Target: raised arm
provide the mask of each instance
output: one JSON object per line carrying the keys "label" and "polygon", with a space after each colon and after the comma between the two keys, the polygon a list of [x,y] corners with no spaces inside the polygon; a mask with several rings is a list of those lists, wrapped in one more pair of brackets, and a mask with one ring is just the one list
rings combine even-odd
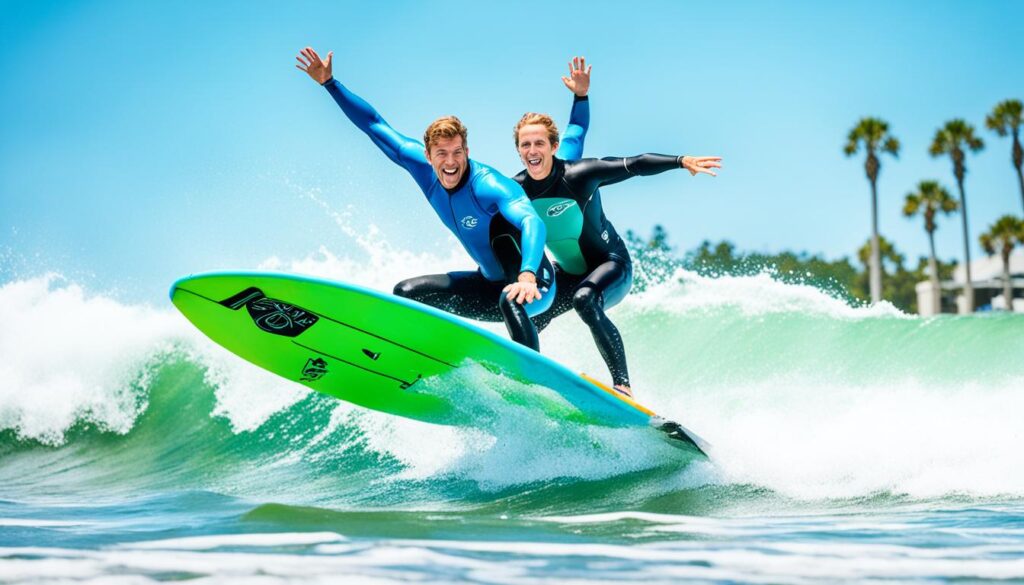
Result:
{"label": "raised arm", "polygon": [[364,100],[350,91],[332,76],[332,66],[333,52],[329,52],[326,60],[322,60],[312,48],[307,47],[299,53],[297,67],[323,86],[354,125],[363,132],[393,161],[411,172],[430,169],[424,154],[424,148],[421,143],[394,130],[373,107]]}
{"label": "raised arm", "polygon": [[590,83],[590,74],[592,67],[587,65],[584,57],[575,57],[569,65],[570,71],[570,77],[562,77],[563,84],[574,93],[574,98],[569,121],[561,139],[556,156],[564,160],[577,160],[583,157],[584,143],[590,120],[590,115],[588,95]]}

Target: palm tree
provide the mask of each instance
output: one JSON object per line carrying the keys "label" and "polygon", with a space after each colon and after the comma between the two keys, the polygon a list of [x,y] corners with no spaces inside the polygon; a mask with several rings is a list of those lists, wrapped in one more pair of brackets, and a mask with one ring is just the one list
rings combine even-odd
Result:
{"label": "palm tree", "polygon": [[867,152],[865,171],[871,186],[872,202],[872,223],[871,254],[869,266],[870,274],[870,291],[872,302],[877,304],[881,299],[881,261],[879,245],[877,207],[877,181],[881,165],[878,155],[879,151],[889,153],[897,158],[900,146],[898,139],[889,134],[889,124],[881,119],[868,117],[861,119],[848,135],[844,151],[847,156],[855,155],[862,144]]}
{"label": "palm tree", "polygon": [[980,236],[980,242],[983,248],[988,254],[993,255],[998,252],[1001,256],[1003,265],[1003,292],[1006,302],[1007,310],[1012,311],[1013,304],[1012,299],[1012,286],[1010,278],[1009,263],[1011,253],[1017,243],[1024,244],[1024,221],[1010,215],[1004,215],[991,225],[988,232],[984,233]]}
{"label": "palm tree", "polygon": [[1013,135],[1012,163],[1017,173],[1022,197],[1022,203],[1024,203],[1024,173],[1021,168],[1024,164],[1024,150],[1021,145],[1019,133],[1022,122],[1022,101],[1010,99],[997,104],[991,113],[986,118],[986,125],[989,129],[994,131],[1000,136]]}
{"label": "palm tree", "polygon": [[[905,256],[898,251],[892,243],[883,236],[878,236],[877,240],[880,257],[881,259],[890,261],[897,271],[901,269],[905,260]],[[872,245],[874,238],[872,238],[859,248],[857,255],[862,264],[868,267],[870,260],[870,256],[873,252],[873,247]],[[880,262],[879,266],[883,266]]]}
{"label": "palm tree", "polygon": [[935,218],[937,213],[949,214],[958,210],[958,203],[952,197],[947,190],[936,181],[927,180],[919,182],[916,192],[907,193],[903,213],[907,217],[911,217],[919,213],[924,216],[925,224],[925,229],[928,235],[930,248],[929,266],[930,278],[933,294],[932,314],[940,313],[941,309],[941,300],[939,279],[934,239],[934,232],[936,228]]}
{"label": "palm tree", "polygon": [[966,279],[964,291],[966,310],[969,313],[974,311],[974,299],[970,268],[969,240],[966,199],[963,183],[966,172],[964,147],[976,153],[984,147],[983,141],[975,135],[974,127],[961,119],[949,120],[943,127],[938,129],[929,150],[930,154],[935,158],[947,153],[951,158],[960,196],[961,213],[964,237],[964,253],[965,261],[964,265]]}

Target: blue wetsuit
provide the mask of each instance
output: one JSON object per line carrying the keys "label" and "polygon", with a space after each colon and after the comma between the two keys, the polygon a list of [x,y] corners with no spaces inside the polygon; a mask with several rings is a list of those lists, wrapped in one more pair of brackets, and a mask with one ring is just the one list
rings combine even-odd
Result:
{"label": "blue wetsuit", "polygon": [[[555,295],[553,271],[543,252],[546,235],[545,227],[519,185],[490,167],[471,160],[461,182],[453,189],[444,189],[426,158],[423,144],[396,131],[367,103],[332,78],[324,86],[350,120],[361,130],[394,162],[410,173],[441,220],[458,239],[480,268],[476,271],[423,276],[404,281],[395,286],[395,293],[470,318],[497,321],[504,320],[514,340],[535,349],[539,347],[536,331],[529,317],[538,315],[551,306]],[[502,292],[505,285],[516,281],[519,273],[528,270],[536,275],[542,296],[540,300],[523,305],[507,300]]]}
{"label": "blue wetsuit", "polygon": [[574,161],[582,158],[586,134],[589,128],[590,118],[589,100],[587,96],[574,96],[569,122],[560,140],[558,149],[555,156],[564,160]]}

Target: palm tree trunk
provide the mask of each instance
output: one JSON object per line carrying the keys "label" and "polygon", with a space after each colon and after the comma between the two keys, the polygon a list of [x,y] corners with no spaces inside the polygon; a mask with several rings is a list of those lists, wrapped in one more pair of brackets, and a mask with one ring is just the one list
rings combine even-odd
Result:
{"label": "palm tree trunk", "polygon": [[1013,310],[1012,285],[1011,285],[1009,264],[1010,258],[1010,250],[1005,250],[1001,253],[1003,264],[1003,277],[1004,281],[1003,292],[1006,305],[1006,310],[1012,312]]}
{"label": "palm tree trunk", "polygon": [[930,272],[930,278],[932,290],[932,315],[941,313],[941,299],[940,282],[938,272],[933,232],[928,232],[930,248],[929,268]]}
{"label": "palm tree trunk", "polygon": [[1022,204],[1024,204],[1024,173],[1022,173],[1022,163],[1024,163],[1024,148],[1022,148],[1019,137],[1019,132],[1014,128],[1013,137],[1013,164],[1018,175],[1018,179],[1022,198]]}
{"label": "palm tree trunk", "polygon": [[1024,205],[1024,174],[1022,174],[1022,168],[1019,166],[1017,166],[1016,169],[1018,176],[1019,183],[1021,191],[1022,201],[1022,205]]}
{"label": "palm tree trunk", "polygon": [[872,195],[872,228],[871,253],[869,270],[870,274],[870,291],[872,303],[877,303],[881,301],[882,294],[880,246],[879,244],[877,202],[877,190],[875,181],[871,181]]}
{"label": "palm tree trunk", "polygon": [[961,213],[964,238],[965,277],[964,292],[967,313],[973,313],[974,309],[974,300],[973,287],[970,268],[971,259],[970,261],[968,222],[967,217],[967,207],[965,193],[962,179],[958,177],[957,182],[960,194],[962,213]]}

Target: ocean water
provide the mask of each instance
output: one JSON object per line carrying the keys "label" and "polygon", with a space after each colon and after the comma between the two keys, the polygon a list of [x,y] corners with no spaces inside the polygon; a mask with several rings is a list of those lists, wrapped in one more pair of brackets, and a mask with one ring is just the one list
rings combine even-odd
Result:
{"label": "ocean water", "polygon": [[[133,305],[56,275],[10,279],[0,287],[0,581],[7,583],[146,583],[181,580],[202,583],[677,583],[1024,582],[1024,316],[996,315],[920,319],[887,306],[853,307],[810,286],[778,283],[768,275],[708,278],[677,269],[611,311],[626,341],[639,401],[678,420],[712,443],[710,461],[695,458],[647,429],[603,429],[554,423],[502,401],[493,389],[517,384],[483,370],[431,381],[477,398],[481,423],[475,428],[440,427],[366,411],[273,377],[211,344],[167,304]],[[330,277],[362,273],[365,285],[388,290],[397,264],[427,272],[450,261],[402,253],[354,261],[323,250],[299,262],[268,261],[265,267]],[[544,351],[577,370],[607,375],[582,323],[566,314],[541,335]],[[380,270],[351,270],[360,261]]]}

